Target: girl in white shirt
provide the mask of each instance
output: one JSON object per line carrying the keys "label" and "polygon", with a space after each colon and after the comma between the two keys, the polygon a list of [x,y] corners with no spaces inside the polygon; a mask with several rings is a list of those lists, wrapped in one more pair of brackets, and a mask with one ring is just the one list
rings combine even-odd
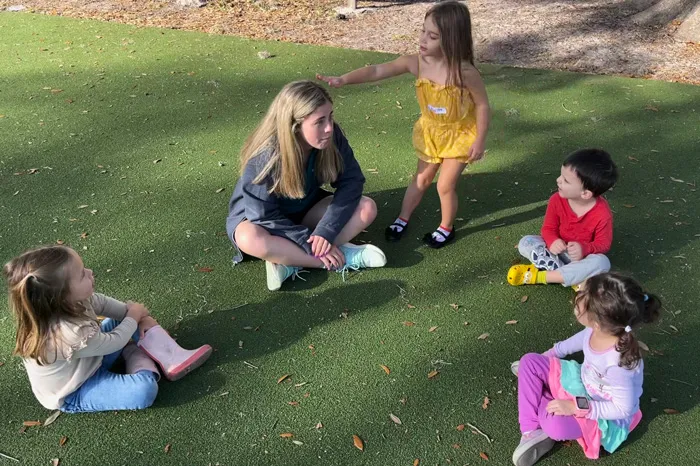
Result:
{"label": "girl in white shirt", "polygon": [[[65,412],[84,412],[129,409],[144,409],[153,403],[157,394],[160,375],[154,361],[158,363],[168,380],[176,380],[203,363],[213,351],[208,344],[191,351],[183,350],[157,323],[142,304],[130,302],[124,303],[94,292],[94,279],[92,271],[84,267],[82,260],[74,250],[61,246],[47,246],[27,251],[6,264],[3,271],[8,284],[9,303],[17,325],[15,354],[22,357],[34,393],[40,403],[48,409],[59,409]],[[116,374],[109,369],[121,355],[125,360],[126,374]],[[100,325],[97,315],[106,317]]]}

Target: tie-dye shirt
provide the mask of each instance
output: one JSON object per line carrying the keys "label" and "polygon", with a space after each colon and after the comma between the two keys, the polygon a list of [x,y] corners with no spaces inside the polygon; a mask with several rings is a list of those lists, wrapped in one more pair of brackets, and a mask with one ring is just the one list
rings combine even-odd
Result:
{"label": "tie-dye shirt", "polygon": [[633,369],[629,369],[619,366],[620,358],[620,353],[613,347],[601,352],[593,350],[590,346],[590,339],[593,329],[587,328],[568,339],[555,344],[551,355],[560,359],[580,351],[584,352],[584,359],[581,369],[581,379],[591,399],[590,406],[590,411],[586,417],[590,419],[601,419],[614,420],[631,418],[639,409],[639,402],[642,392],[644,361],[640,361],[638,366]]}

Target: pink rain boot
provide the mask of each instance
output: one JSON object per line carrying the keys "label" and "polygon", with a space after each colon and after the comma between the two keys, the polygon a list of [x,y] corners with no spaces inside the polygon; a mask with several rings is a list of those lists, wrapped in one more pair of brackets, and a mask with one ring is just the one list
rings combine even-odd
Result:
{"label": "pink rain boot", "polygon": [[125,361],[126,374],[134,374],[143,370],[149,371],[155,373],[156,377],[156,381],[160,381],[160,373],[153,360],[140,348],[132,341],[125,346],[122,351],[122,356]]}
{"label": "pink rain boot", "polygon": [[159,325],[149,329],[143,338],[139,340],[138,345],[152,359],[161,367],[163,373],[168,380],[173,381],[178,380],[183,377],[188,373],[202,365],[209,357],[212,353],[212,349],[210,345],[204,345],[195,350],[186,350],[180,347],[174,339]]}

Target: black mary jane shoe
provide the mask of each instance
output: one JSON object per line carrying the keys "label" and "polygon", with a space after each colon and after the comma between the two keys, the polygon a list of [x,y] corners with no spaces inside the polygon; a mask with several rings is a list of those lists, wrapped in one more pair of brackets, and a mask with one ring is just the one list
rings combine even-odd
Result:
{"label": "black mary jane shoe", "polygon": [[[396,242],[400,240],[407,229],[408,225],[402,225],[398,223],[394,222],[391,226],[387,227],[385,231],[385,237],[387,241],[392,242]],[[400,231],[396,230],[391,227],[399,227],[403,228]]]}
{"label": "black mary jane shoe", "polygon": [[[430,247],[434,249],[439,249],[445,246],[451,242],[455,239],[456,234],[454,230],[451,231],[449,235],[446,235],[437,229],[435,232],[429,232],[424,236],[423,241]],[[440,235],[444,238],[444,241],[438,241],[433,238],[433,233],[436,233]]]}

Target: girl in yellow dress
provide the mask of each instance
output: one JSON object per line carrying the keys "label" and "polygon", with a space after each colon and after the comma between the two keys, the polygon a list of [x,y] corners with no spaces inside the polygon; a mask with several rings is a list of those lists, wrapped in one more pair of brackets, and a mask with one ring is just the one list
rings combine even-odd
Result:
{"label": "girl in yellow dress", "polygon": [[410,72],[417,77],[415,84],[421,115],[413,129],[413,144],[419,159],[416,173],[406,191],[399,217],[386,230],[387,241],[398,241],[406,230],[411,216],[440,168],[437,185],[441,206],[441,223],[435,231],[425,235],[424,240],[432,248],[440,248],[456,238],[453,227],[458,205],[456,187],[461,174],[467,164],[480,160],[483,156],[490,116],[488,98],[482,78],[474,65],[474,59],[470,15],[466,5],[456,1],[445,1],[435,5],[426,14],[419,42],[419,54],[402,56],[390,62],[361,68],[338,77],[316,76],[333,87],[377,81]]}

